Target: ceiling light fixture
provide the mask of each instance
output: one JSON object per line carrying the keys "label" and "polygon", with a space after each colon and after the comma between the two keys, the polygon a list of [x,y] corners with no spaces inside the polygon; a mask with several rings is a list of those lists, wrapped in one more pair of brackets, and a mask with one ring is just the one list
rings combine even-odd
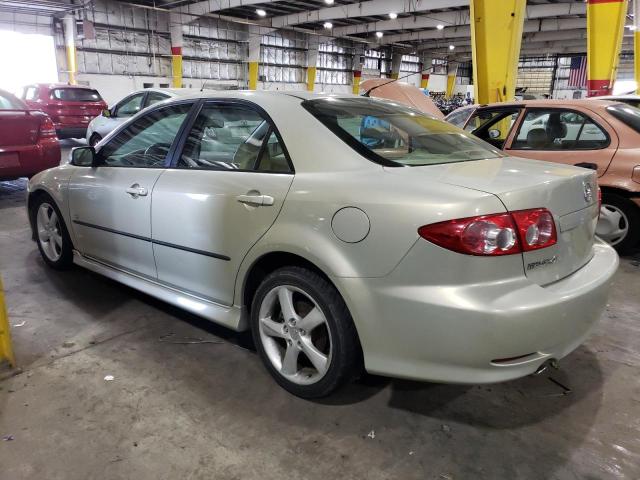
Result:
{"label": "ceiling light fixture", "polygon": [[325,0],[325,3],[329,5],[332,5],[334,2],[334,0]]}
{"label": "ceiling light fixture", "polygon": [[325,29],[331,29],[333,28],[333,24],[330,22],[325,22],[323,25]]}
{"label": "ceiling light fixture", "polygon": [[390,12],[388,15],[390,19],[396,19],[398,15],[394,12]]}
{"label": "ceiling light fixture", "polygon": [[455,46],[451,44],[450,46],[449,44],[449,50],[454,50],[455,48]]}
{"label": "ceiling light fixture", "polygon": [[376,37],[378,38],[382,38],[384,34],[382,33],[384,32],[378,31],[376,33]]}
{"label": "ceiling light fixture", "polygon": [[267,13],[266,12],[264,9],[256,9],[256,14],[261,17],[265,17]]}
{"label": "ceiling light fixture", "polygon": [[444,29],[444,25],[443,24],[439,24],[435,27],[439,30],[440,30]]}

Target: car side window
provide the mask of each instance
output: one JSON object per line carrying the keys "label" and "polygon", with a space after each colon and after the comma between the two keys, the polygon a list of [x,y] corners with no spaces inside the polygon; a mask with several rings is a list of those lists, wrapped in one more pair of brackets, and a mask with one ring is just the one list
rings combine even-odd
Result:
{"label": "car side window", "polygon": [[139,118],[122,130],[97,153],[102,166],[114,167],[160,168],[164,166],[167,155],[176,136],[193,104],[189,103],[169,106],[155,110]]}
{"label": "car side window", "polygon": [[144,97],[144,93],[139,93],[141,94],[134,95],[126,99],[117,106],[114,113],[116,117],[129,117],[134,115],[139,112],[142,108],[142,101]]}
{"label": "car side window", "polygon": [[220,170],[253,170],[286,172],[290,171],[284,152],[277,137],[266,120],[255,110],[244,105],[226,104],[205,104],[196,119],[187,139],[176,168],[186,168]]}
{"label": "car side window", "polygon": [[555,109],[530,109],[525,115],[511,149],[552,151],[559,150],[588,150],[604,148],[609,145],[609,138],[604,130],[585,114],[573,110]]}
{"label": "car side window", "polygon": [[150,106],[156,103],[158,103],[165,100],[169,98],[170,97],[166,95],[158,92],[148,92],[147,97],[145,103],[145,107]]}
{"label": "car side window", "polygon": [[521,110],[519,109],[504,108],[496,110],[478,110],[472,115],[464,129],[498,148],[502,149]]}
{"label": "car side window", "polygon": [[11,97],[0,94],[0,110],[23,110],[25,107],[19,103],[16,99],[11,98]]}
{"label": "car side window", "polygon": [[462,128],[472,112],[471,108],[467,109],[462,109],[452,112],[446,119],[446,121],[460,128]]}
{"label": "car side window", "polygon": [[36,99],[37,88],[33,87],[27,87],[24,92],[24,99],[28,100],[32,100]]}

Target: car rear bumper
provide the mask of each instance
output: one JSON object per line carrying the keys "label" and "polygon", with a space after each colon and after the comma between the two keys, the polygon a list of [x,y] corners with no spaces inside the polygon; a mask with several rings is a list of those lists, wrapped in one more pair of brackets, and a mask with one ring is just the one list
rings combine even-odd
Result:
{"label": "car rear bumper", "polygon": [[61,151],[59,143],[57,139],[48,139],[41,141],[35,145],[30,145],[4,148],[0,156],[0,180],[10,180],[22,177],[30,177],[39,172],[59,165],[61,156]]}
{"label": "car rear bumper", "polygon": [[62,126],[56,125],[56,134],[59,139],[76,138],[85,138],[87,131],[87,126],[77,127],[72,127]]}
{"label": "car rear bumper", "polygon": [[585,339],[605,308],[611,280],[618,266],[618,256],[612,248],[598,240],[594,246],[594,255],[588,263],[566,278],[545,286],[536,285],[525,277],[482,283],[476,282],[458,285],[403,285],[398,276],[402,277],[402,262],[391,277],[362,279],[364,278],[334,279],[352,312],[363,348],[366,368],[369,372],[397,377],[451,383],[488,383],[508,380],[532,374],[549,359],[561,359],[580,345]]}

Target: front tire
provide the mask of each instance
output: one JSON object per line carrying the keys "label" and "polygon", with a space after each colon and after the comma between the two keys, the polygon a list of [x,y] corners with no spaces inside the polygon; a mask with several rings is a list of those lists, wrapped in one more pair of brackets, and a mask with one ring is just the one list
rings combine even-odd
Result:
{"label": "front tire", "polygon": [[89,140],[89,146],[95,147],[102,139],[102,138],[99,134],[95,133],[93,134],[92,134]]}
{"label": "front tire", "polygon": [[72,243],[62,216],[54,201],[47,195],[41,195],[35,199],[34,203],[30,208],[30,213],[35,232],[36,242],[41,255],[47,265],[57,270],[65,270],[70,268],[73,264],[73,250]]}
{"label": "front tire", "polygon": [[266,277],[256,291],[251,308],[251,326],[255,345],[264,364],[277,383],[292,394],[304,398],[319,398],[330,394],[359,373],[361,361],[361,350],[354,324],[343,300],[333,285],[316,272],[300,267],[285,267],[275,271]]}
{"label": "front tire", "polygon": [[640,242],[640,210],[637,205],[627,198],[611,193],[603,193],[602,206],[596,232],[597,235],[616,249],[621,254],[629,254]]}

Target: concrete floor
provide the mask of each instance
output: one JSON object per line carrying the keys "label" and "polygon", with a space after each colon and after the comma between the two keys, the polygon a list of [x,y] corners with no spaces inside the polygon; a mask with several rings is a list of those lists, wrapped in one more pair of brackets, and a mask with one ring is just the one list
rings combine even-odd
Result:
{"label": "concrete floor", "polygon": [[[0,438],[11,435],[13,440],[0,442],[0,479],[270,479],[577,479],[640,478],[640,255],[622,260],[608,309],[589,341],[561,362],[560,372],[491,386],[449,386],[367,377],[326,400],[315,402],[300,400],[280,389],[264,370],[246,335],[237,335],[83,269],[60,273],[46,268],[30,238],[23,202],[24,182],[0,183],[0,272],[4,281],[16,353],[22,372],[14,376],[0,376]],[[184,340],[199,339],[213,343],[179,344]]]}

